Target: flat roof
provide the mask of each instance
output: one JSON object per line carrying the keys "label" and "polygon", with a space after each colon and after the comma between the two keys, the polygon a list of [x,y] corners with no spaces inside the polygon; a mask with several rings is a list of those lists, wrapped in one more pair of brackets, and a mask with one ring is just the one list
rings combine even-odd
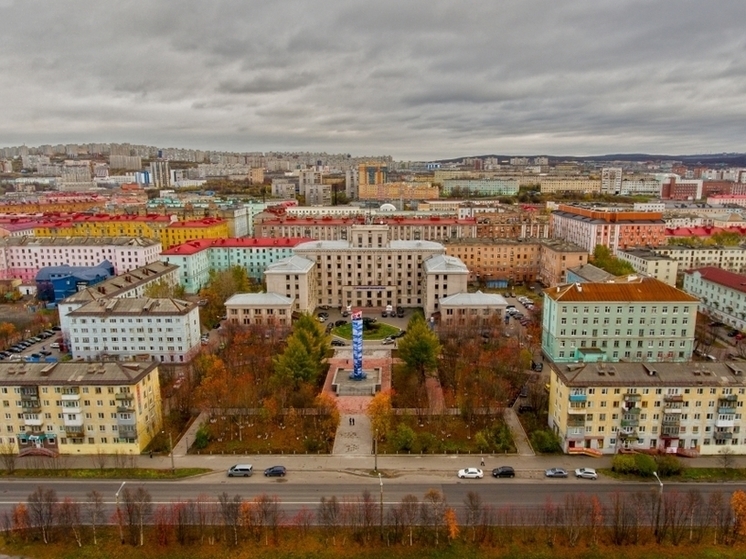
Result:
{"label": "flat roof", "polygon": [[108,316],[130,315],[147,316],[162,316],[185,315],[197,307],[197,303],[170,298],[125,298],[104,298],[92,301],[69,313],[70,317],[95,315]]}
{"label": "flat roof", "polygon": [[152,371],[157,370],[158,362],[97,362],[69,361],[52,363],[0,362],[0,385],[40,385],[81,386],[102,384],[103,385],[130,385],[135,384]]}
{"label": "flat roof", "polygon": [[294,298],[274,293],[241,293],[231,296],[225,303],[226,307],[229,306],[290,306],[294,303]]}
{"label": "flat roof", "polygon": [[230,248],[292,248],[302,243],[311,241],[312,239],[305,237],[282,237],[278,238],[262,237],[258,238],[248,237],[242,237],[240,238],[212,239],[208,239],[188,241],[179,245],[174,246],[162,252],[161,256],[192,255],[207,249]]}

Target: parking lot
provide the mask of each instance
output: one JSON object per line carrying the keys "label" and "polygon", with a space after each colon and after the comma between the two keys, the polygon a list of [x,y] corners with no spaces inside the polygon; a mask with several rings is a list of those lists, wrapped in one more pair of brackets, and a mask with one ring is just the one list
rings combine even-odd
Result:
{"label": "parking lot", "polygon": [[36,336],[29,337],[1,351],[0,352],[0,360],[9,361],[35,361],[42,362],[48,360],[47,358],[58,360],[60,356],[60,352],[59,345],[56,341],[60,334],[58,326],[40,333]]}

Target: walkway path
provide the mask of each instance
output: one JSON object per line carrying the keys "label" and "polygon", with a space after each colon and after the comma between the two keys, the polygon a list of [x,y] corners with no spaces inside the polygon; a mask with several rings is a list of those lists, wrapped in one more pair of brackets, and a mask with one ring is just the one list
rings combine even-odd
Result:
{"label": "walkway path", "polygon": [[504,411],[504,418],[509,428],[519,456],[535,456],[535,453],[529,442],[527,435],[520,422],[515,410],[512,408],[506,408]]}

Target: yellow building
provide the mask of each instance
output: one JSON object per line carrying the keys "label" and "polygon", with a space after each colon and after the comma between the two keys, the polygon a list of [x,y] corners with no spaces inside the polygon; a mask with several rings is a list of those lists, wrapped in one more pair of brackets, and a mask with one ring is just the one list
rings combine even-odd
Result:
{"label": "yellow building", "polygon": [[161,242],[164,250],[191,240],[216,239],[225,239],[229,238],[228,221],[216,218],[205,218],[200,220],[184,221],[174,222],[161,230]]}
{"label": "yellow building", "polygon": [[746,454],[746,435],[741,435],[742,413],[746,396],[746,381],[743,362],[659,362],[575,363],[551,364],[549,392],[549,425],[560,438],[565,452],[599,455],[616,453],[622,450],[635,450],[677,454],[686,456],[717,455],[726,447],[736,454]]}
{"label": "yellow building", "polygon": [[161,398],[157,363],[76,362],[54,363],[0,363],[0,406],[4,411],[4,427],[0,436],[0,445],[9,445],[22,456],[29,455],[55,456],[59,455],[104,454],[134,455],[142,452],[162,426]]}
{"label": "yellow building", "polygon": [[374,200],[388,200],[392,199],[421,200],[435,199],[439,198],[439,188],[429,183],[415,183],[395,182],[397,183],[373,184],[360,184],[358,196],[361,200],[367,199]]}

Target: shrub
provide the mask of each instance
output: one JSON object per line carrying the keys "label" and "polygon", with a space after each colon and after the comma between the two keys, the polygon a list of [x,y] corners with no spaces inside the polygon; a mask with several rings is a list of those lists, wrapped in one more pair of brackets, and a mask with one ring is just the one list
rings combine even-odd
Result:
{"label": "shrub", "polygon": [[634,454],[635,459],[636,473],[641,476],[646,477],[651,477],[656,470],[657,466],[654,458],[649,455],[645,454]]}
{"label": "shrub", "polygon": [[481,430],[475,436],[475,443],[476,447],[479,452],[490,452],[490,444],[485,436]]}
{"label": "shrub", "polygon": [[559,437],[553,432],[547,429],[543,429],[532,432],[530,440],[534,450],[541,453],[556,453],[561,452],[562,449]]}
{"label": "shrub", "polygon": [[414,448],[417,437],[412,428],[404,424],[399,424],[392,437],[391,441],[395,449],[402,451],[410,451]]}
{"label": "shrub", "polygon": [[322,442],[314,437],[310,437],[305,439],[303,444],[306,452],[317,452],[321,450],[323,446]]}
{"label": "shrub", "polygon": [[433,452],[437,450],[438,446],[438,442],[436,438],[433,434],[429,433],[421,433],[416,439],[421,452]]}
{"label": "shrub", "polygon": [[656,456],[655,461],[656,461],[658,474],[662,477],[666,477],[679,475],[683,473],[685,466],[680,459],[673,455],[667,454]]}
{"label": "shrub", "polygon": [[631,474],[636,473],[636,468],[634,456],[630,454],[616,454],[612,461],[612,471],[623,474]]}
{"label": "shrub", "polygon": [[209,434],[207,429],[205,425],[202,425],[197,431],[195,435],[195,439],[194,444],[195,448],[201,450],[207,447],[209,440]]}

